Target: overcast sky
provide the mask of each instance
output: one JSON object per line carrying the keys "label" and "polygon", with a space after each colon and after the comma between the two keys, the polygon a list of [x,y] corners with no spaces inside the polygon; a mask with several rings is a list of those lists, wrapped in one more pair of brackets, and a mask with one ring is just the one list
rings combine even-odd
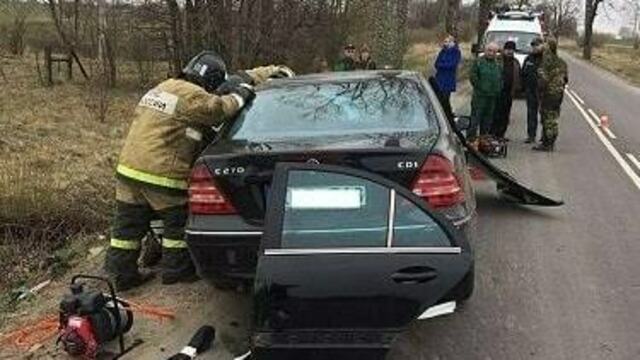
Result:
{"label": "overcast sky", "polygon": [[[600,32],[604,32],[617,34],[621,26],[632,26],[633,14],[629,1],[640,1],[640,0],[604,0],[604,3],[599,6],[598,14],[594,23],[595,31]],[[579,26],[581,31],[584,21],[584,0],[579,0],[580,5]]]}
{"label": "overcast sky", "polygon": [[621,26],[632,26],[633,22],[633,13],[629,5],[623,0],[610,0],[610,6],[606,6],[598,11],[598,15],[595,22],[595,27],[597,31],[615,33],[617,34]]}

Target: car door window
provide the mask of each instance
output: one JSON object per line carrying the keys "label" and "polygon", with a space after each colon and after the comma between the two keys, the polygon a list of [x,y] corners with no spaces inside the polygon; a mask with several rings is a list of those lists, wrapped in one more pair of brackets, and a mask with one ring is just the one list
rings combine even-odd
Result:
{"label": "car door window", "polygon": [[288,172],[286,201],[284,209],[282,240],[281,246],[288,249],[375,247],[383,247],[387,246],[390,200],[390,189],[362,178],[335,173],[306,170],[296,170]]}
{"label": "car door window", "polygon": [[443,230],[441,226],[428,214],[417,206],[412,202],[398,194],[395,197],[395,202],[392,247],[448,247],[452,246],[449,237]]}

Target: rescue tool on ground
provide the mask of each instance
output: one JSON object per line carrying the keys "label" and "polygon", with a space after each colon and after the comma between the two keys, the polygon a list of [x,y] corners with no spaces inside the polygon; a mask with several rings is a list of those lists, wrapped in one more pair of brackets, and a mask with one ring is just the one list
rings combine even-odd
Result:
{"label": "rescue tool on ground", "polygon": [[[125,301],[117,297],[114,287],[108,279],[101,277],[89,275],[76,275],[71,279],[70,293],[64,295],[59,307],[60,334],[57,342],[70,356],[85,359],[96,359],[98,355],[104,352],[104,345],[117,339],[119,346],[119,352],[113,355],[110,359],[118,359],[142,343],[141,339],[134,341],[129,347],[125,347],[124,334],[131,330],[134,320],[132,311]],[[78,280],[95,280],[103,282],[108,286],[109,292],[105,293],[101,290],[87,288],[87,284]]]}
{"label": "rescue tool on ground", "polygon": [[216,333],[214,328],[210,326],[206,325],[198,329],[198,330],[189,341],[188,345],[183,348],[178,354],[172,356],[167,360],[191,360],[196,358],[196,357],[209,349],[215,338]]}

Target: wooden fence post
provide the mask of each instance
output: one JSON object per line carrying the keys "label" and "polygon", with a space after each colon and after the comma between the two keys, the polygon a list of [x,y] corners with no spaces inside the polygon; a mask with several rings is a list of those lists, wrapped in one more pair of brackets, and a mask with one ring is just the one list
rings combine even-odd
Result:
{"label": "wooden fence post", "polygon": [[73,77],[72,71],[73,67],[73,58],[71,52],[68,52],[67,63],[67,79],[72,81]]}
{"label": "wooden fence post", "polygon": [[51,54],[51,46],[46,46],[44,50],[45,62],[46,78],[46,82],[47,86],[53,86],[53,74]]}

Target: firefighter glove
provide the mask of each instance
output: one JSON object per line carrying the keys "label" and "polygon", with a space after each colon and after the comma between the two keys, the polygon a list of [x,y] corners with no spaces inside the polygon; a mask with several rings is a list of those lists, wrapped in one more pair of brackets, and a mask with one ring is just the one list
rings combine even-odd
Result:
{"label": "firefighter glove", "polygon": [[254,89],[251,85],[245,83],[241,83],[233,88],[233,89],[230,93],[238,102],[239,108],[243,108],[243,107],[254,99],[256,95]]}
{"label": "firefighter glove", "polygon": [[293,70],[286,66],[279,66],[277,71],[269,77],[272,78],[290,78],[294,76],[295,76],[295,72]]}

